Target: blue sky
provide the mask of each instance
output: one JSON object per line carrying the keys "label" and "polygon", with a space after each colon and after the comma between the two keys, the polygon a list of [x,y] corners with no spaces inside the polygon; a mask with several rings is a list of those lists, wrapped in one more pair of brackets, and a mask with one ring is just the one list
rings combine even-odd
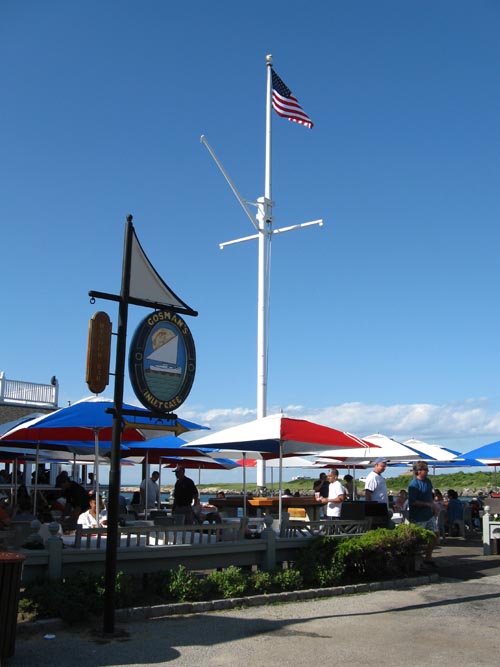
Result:
{"label": "blue sky", "polygon": [[[250,224],[199,139],[204,132],[244,197],[253,200],[264,194],[265,54],[273,53],[274,67],[316,124],[311,131],[273,115],[273,189],[275,228],[323,217],[326,226],[280,235],[273,240],[268,398],[269,412],[280,410],[362,435],[377,431],[402,439],[415,437],[464,451],[500,438],[498,334],[499,230],[500,6],[494,0],[336,1],[238,3],[226,1],[69,3],[4,0],[0,8],[0,80],[4,94],[0,108],[0,217],[2,221],[0,368],[9,378],[46,383],[54,373],[60,381],[60,406],[87,395],[85,368],[88,320],[97,309],[107,310],[116,327],[118,309],[108,302],[89,303],[88,290],[119,291],[125,217],[131,212],[140,242],[161,276],[200,316],[189,321],[197,349],[197,373],[191,394],[178,414],[219,428],[255,417],[256,398],[257,244],[242,244],[220,251],[217,244],[253,233]],[[147,311],[132,306],[128,338]],[[137,403],[128,383],[125,399]]]}

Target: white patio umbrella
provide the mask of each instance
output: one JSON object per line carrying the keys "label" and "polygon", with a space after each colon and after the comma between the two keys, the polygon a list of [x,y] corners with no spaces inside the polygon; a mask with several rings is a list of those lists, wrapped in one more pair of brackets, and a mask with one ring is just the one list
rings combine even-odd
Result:
{"label": "white patio umbrella", "polygon": [[242,452],[244,458],[250,455],[254,458],[256,453],[269,453],[280,459],[279,474],[280,497],[279,502],[279,518],[281,522],[282,508],[281,500],[282,488],[282,462],[285,455],[299,454],[304,455],[322,452],[330,452],[339,447],[365,448],[367,444],[354,435],[305,420],[287,418],[283,414],[273,415],[235,426],[189,442],[187,446],[198,449],[208,448],[220,448],[219,455],[230,456],[232,452]]}
{"label": "white patio umbrella", "polygon": [[445,461],[450,461],[463,455],[461,453],[435,444],[430,444],[420,440],[412,438],[413,439],[406,440],[403,444],[422,453],[422,458],[425,460]]}
{"label": "white patio umbrella", "polygon": [[[395,440],[385,435],[377,433],[363,437],[363,441],[369,445],[363,450],[356,448],[348,448],[334,449],[336,450],[327,456],[338,461],[342,461],[346,464],[351,463],[356,463],[365,465],[369,465],[374,462],[377,458],[385,458],[395,462],[403,462],[417,460],[423,456],[422,453]],[[326,458],[323,453],[318,459],[324,461]]]}

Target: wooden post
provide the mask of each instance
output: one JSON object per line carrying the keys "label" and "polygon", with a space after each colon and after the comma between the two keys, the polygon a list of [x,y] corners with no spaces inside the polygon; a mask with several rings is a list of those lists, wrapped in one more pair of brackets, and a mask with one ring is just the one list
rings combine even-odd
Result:
{"label": "wooden post", "polygon": [[50,534],[46,542],[46,546],[49,554],[48,571],[48,578],[53,581],[60,581],[62,578],[62,563],[63,543],[58,534],[60,526],[57,522],[51,522],[48,527]]}
{"label": "wooden post", "polygon": [[261,533],[261,539],[265,540],[267,548],[265,553],[265,557],[263,569],[267,571],[271,571],[275,569],[276,565],[276,535],[272,527],[273,523],[273,516],[267,516],[264,518],[265,528]]}

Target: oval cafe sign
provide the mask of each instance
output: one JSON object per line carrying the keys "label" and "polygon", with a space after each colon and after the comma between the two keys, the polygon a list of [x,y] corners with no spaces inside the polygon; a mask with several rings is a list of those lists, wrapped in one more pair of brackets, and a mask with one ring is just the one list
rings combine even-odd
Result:
{"label": "oval cafe sign", "polygon": [[143,405],[155,412],[170,412],[177,409],[186,399],[191,389],[195,375],[196,363],[195,345],[189,327],[178,313],[168,310],[160,310],[150,314],[141,322],[135,332],[129,351],[129,375],[134,392]]}

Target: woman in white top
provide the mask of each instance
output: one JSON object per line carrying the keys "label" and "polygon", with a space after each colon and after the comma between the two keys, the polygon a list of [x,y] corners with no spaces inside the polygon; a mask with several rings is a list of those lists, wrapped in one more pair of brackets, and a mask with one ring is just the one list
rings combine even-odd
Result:
{"label": "woman in white top", "polygon": [[335,519],[336,518],[340,518],[341,514],[341,505],[344,498],[344,489],[342,485],[338,480],[339,473],[337,469],[331,469],[328,474],[329,488],[328,498],[323,498],[322,502],[327,504],[326,515],[327,513],[327,518]]}
{"label": "woman in white top", "polygon": [[[99,515],[99,522],[97,522],[96,509],[96,494],[93,492],[89,494],[89,499],[90,509],[79,515],[77,523],[84,528],[97,528],[99,523],[99,528],[107,525],[106,515],[106,511],[101,511]],[[102,508],[102,497],[99,498],[100,505]]]}

